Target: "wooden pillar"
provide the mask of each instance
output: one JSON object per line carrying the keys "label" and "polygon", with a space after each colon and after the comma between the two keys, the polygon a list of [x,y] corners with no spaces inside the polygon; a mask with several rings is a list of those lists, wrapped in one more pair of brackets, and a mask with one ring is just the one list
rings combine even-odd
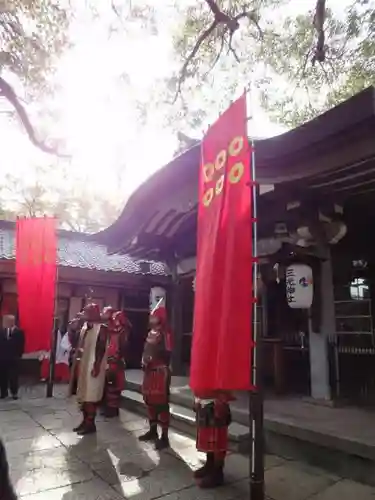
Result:
{"label": "wooden pillar", "polygon": [[335,334],[335,312],[333,282],[332,272],[331,253],[328,245],[321,245],[320,250],[321,254],[325,258],[321,261],[320,282],[320,288],[317,292],[321,294],[321,306],[320,332],[316,332],[313,326],[311,319],[309,319],[309,347],[310,363],[311,385],[311,395],[313,399],[322,400],[331,400],[331,394],[329,376],[329,364],[328,341],[329,336]]}

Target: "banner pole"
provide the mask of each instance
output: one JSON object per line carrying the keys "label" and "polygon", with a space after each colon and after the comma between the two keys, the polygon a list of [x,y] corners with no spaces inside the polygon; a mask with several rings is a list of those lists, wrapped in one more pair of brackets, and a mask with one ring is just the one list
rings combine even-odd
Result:
{"label": "banner pole", "polygon": [[49,371],[49,375],[47,385],[46,397],[49,398],[53,397],[53,392],[55,373],[56,352],[57,350],[57,318],[54,318],[53,329],[51,335],[51,347],[50,356]]}
{"label": "banner pole", "polygon": [[55,368],[57,348],[58,330],[58,319],[57,315],[58,309],[58,262],[56,267],[55,290],[55,301],[54,312],[53,329],[51,333],[51,346],[49,368],[49,375],[47,383],[46,393],[46,397],[49,398],[53,397],[53,393],[55,374]]}
{"label": "banner pole", "polygon": [[[251,222],[252,226],[253,248],[253,311],[252,320],[253,342],[251,375],[251,380],[253,389],[249,394],[249,407],[250,429],[251,442],[250,465],[250,498],[253,500],[265,500],[264,469],[264,417],[263,394],[262,381],[261,336],[258,328],[257,311],[258,292],[257,287],[258,278],[257,245],[257,201],[258,191],[256,181],[255,143],[252,133],[251,142],[251,178],[252,200],[252,217]],[[249,119],[253,119],[252,112],[252,106],[250,102],[250,109],[251,111]]]}

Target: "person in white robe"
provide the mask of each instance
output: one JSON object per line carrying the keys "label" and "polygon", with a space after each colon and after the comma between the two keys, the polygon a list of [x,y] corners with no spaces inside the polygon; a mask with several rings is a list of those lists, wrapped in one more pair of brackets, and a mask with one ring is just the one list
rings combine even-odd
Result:
{"label": "person in white robe", "polygon": [[81,330],[75,357],[74,364],[79,360],[78,366],[77,399],[83,416],[82,421],[74,430],[77,434],[82,435],[90,434],[96,432],[95,420],[97,409],[103,397],[107,362],[106,355],[106,350],[108,338],[108,328],[102,324],[99,305],[92,303],[85,306],[83,313],[85,322]]}

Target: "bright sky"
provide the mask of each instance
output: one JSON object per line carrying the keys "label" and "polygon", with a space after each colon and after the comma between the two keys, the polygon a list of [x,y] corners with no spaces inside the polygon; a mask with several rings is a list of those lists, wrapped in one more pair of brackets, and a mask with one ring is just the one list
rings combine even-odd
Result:
{"label": "bright sky", "polygon": [[[59,62],[57,77],[60,87],[53,104],[59,118],[51,126],[53,136],[66,139],[67,149],[74,155],[70,167],[76,176],[88,177],[94,190],[105,189],[109,196],[118,188],[118,171],[126,167],[125,185],[121,187],[121,196],[124,200],[152,173],[170,160],[176,147],[176,136],[169,130],[161,128],[160,115],[149,120],[146,127],[137,123],[134,100],[151,92],[157,78],[165,76],[172,61],[170,47],[171,39],[167,19],[160,36],[151,38],[142,33],[131,30],[130,34],[118,33],[109,37],[105,15],[110,15],[107,8],[96,22],[89,19],[85,10],[79,11],[72,32],[74,46]],[[1,153],[1,172],[22,173],[25,177],[29,176],[33,165],[50,161],[49,155],[44,155],[32,147],[22,129],[10,123],[6,115],[0,113]],[[272,136],[282,132],[283,128],[270,122],[262,110],[254,102],[254,133],[258,136]],[[118,83],[119,75],[125,68],[131,80],[131,88],[127,91]],[[294,5],[304,10],[312,5],[312,0],[291,0]],[[339,0],[330,0],[337,4]]]}

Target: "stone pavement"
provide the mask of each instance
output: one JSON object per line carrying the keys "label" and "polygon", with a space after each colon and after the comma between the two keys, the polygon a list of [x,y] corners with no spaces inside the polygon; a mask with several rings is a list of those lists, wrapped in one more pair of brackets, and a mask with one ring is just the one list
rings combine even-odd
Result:
{"label": "stone pavement", "polygon": [[[98,419],[98,432],[96,436],[79,437],[70,430],[79,420],[79,414],[74,401],[65,399],[66,388],[57,387],[54,399],[44,399],[45,387],[39,387],[23,389],[19,402],[6,401],[0,402],[0,432],[6,446],[10,464],[12,480],[20,497],[24,500],[115,500],[123,499],[142,500],[162,499],[167,500],[232,500],[249,498],[249,464],[247,458],[232,453],[227,460],[227,485],[213,492],[199,490],[195,487],[191,471],[200,465],[203,456],[196,452],[193,440],[177,432],[171,431],[171,450],[158,453],[150,445],[138,443],[137,437],[147,425],[142,417],[123,410],[119,421],[109,421]],[[375,500],[375,489],[337,477],[295,461],[289,461],[273,456],[268,456],[266,462],[266,487],[268,497],[274,500]]]}

